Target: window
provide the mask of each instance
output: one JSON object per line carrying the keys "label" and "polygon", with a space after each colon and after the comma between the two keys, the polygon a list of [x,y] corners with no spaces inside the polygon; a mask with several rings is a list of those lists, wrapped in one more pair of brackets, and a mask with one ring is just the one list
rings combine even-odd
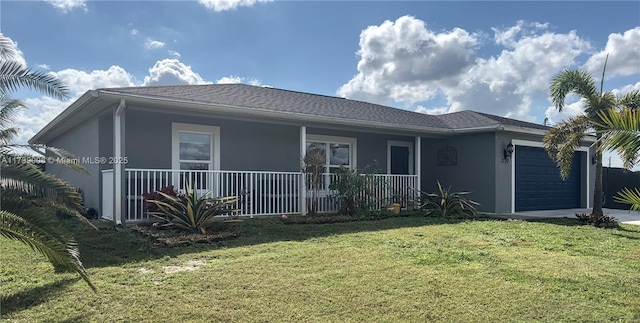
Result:
{"label": "window", "polygon": [[314,150],[318,151],[325,155],[325,173],[334,173],[340,167],[353,168],[357,165],[355,159],[356,153],[356,139],[353,138],[313,135],[307,135],[307,139],[306,148],[307,152]]}
{"label": "window", "polygon": [[219,127],[189,124],[172,123],[172,168],[177,170],[192,171],[196,172],[186,173],[181,172],[174,180],[178,182],[176,187],[183,189],[185,182],[191,183],[192,186],[198,189],[206,189],[210,184],[208,179],[212,175],[205,172],[198,172],[199,171],[219,170],[220,150]]}

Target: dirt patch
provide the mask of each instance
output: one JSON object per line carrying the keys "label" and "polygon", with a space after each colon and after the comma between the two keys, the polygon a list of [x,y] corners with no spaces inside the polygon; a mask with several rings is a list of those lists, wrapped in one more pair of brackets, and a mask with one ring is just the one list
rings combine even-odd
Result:
{"label": "dirt patch", "polygon": [[204,260],[196,259],[192,260],[187,261],[185,265],[181,266],[167,266],[163,267],[166,274],[170,274],[178,272],[187,271],[192,271],[198,269],[198,268],[206,263]]}

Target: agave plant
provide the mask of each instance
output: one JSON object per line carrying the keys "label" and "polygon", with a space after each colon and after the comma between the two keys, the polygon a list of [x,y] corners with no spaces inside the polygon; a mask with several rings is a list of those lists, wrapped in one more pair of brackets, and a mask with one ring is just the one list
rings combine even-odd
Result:
{"label": "agave plant", "polygon": [[197,190],[185,185],[185,193],[170,193],[159,191],[154,193],[161,198],[157,199],[152,198],[145,201],[150,204],[147,213],[158,219],[163,227],[172,227],[187,231],[205,234],[207,230],[214,224],[212,220],[215,216],[222,215],[237,214],[239,210],[232,207],[238,203],[238,196],[218,197],[212,198],[208,197],[211,191],[199,196]]}
{"label": "agave plant", "polygon": [[480,204],[463,196],[470,194],[470,192],[451,192],[451,186],[445,189],[444,189],[439,181],[437,181],[439,193],[429,193],[421,192],[422,195],[426,197],[426,201],[419,207],[425,210],[427,215],[439,214],[440,216],[445,217],[452,212],[459,211],[475,217],[477,212],[475,207]]}

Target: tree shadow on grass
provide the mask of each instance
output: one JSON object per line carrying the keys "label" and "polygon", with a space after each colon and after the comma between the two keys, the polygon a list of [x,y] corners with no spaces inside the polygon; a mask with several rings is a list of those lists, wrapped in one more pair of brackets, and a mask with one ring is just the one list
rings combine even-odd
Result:
{"label": "tree shadow on grass", "polygon": [[27,290],[17,292],[0,298],[0,315],[3,317],[14,312],[26,309],[43,303],[53,298],[54,298],[62,292],[66,286],[70,285],[78,281],[81,278],[66,278],[45,285],[27,289]]}
{"label": "tree shadow on grass", "polygon": [[99,267],[117,266],[127,263],[148,261],[168,256],[173,257],[182,254],[194,253],[222,248],[233,248],[282,241],[303,241],[314,238],[363,232],[367,232],[435,225],[455,224],[467,221],[488,220],[494,221],[494,219],[453,219],[435,218],[420,216],[411,216],[407,217],[393,217],[379,220],[348,222],[324,224],[295,224],[285,225],[277,217],[271,218],[246,219],[237,223],[219,224],[238,233],[238,238],[207,244],[196,243],[190,246],[169,248],[165,247],[159,247],[148,237],[136,232],[119,232],[111,228],[104,228],[97,231],[77,222],[70,223],[70,227],[74,233],[80,249],[81,260],[86,268]]}

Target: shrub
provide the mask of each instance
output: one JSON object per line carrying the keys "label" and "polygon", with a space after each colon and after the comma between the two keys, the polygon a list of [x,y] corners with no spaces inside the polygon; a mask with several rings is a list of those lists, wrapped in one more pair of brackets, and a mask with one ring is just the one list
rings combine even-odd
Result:
{"label": "shrub", "polygon": [[173,197],[177,197],[178,193],[175,189],[173,185],[163,186],[159,191],[148,193],[143,193],[142,195],[143,199],[146,203],[145,204],[146,211],[150,214],[153,212],[159,212],[160,208],[156,204],[150,201],[158,201],[167,202],[171,201],[163,196],[166,195]]}
{"label": "shrub", "polygon": [[443,188],[439,181],[437,181],[439,193],[430,193],[420,192],[423,197],[423,202],[420,206],[420,209],[424,210],[427,216],[438,216],[445,217],[455,215],[465,214],[471,216],[476,216],[477,212],[475,207],[479,205],[479,203],[475,201],[467,199],[463,196],[470,194],[470,192],[451,192],[451,188],[450,186],[446,189]]}
{"label": "shrub", "polygon": [[618,221],[615,217],[606,215],[601,216],[597,217],[591,214],[582,213],[580,214],[576,214],[576,218],[584,223],[592,225],[596,227],[609,228],[615,228],[619,227]]}
{"label": "shrub", "polygon": [[337,175],[329,187],[332,192],[332,197],[336,199],[343,214],[353,215],[359,213],[367,211],[372,207],[371,198],[371,191],[369,183],[372,183],[372,179],[370,175],[359,174],[354,170],[340,167],[335,174]]}
{"label": "shrub", "polygon": [[205,234],[207,229],[213,225],[213,217],[220,215],[232,215],[237,214],[239,210],[234,208],[238,201],[238,197],[234,196],[210,198],[207,197],[210,191],[199,197],[197,191],[185,185],[186,193],[180,193],[173,190],[167,192],[157,191],[153,195],[149,194],[145,199],[148,206],[147,213],[160,220],[161,227],[172,227],[187,231]]}

